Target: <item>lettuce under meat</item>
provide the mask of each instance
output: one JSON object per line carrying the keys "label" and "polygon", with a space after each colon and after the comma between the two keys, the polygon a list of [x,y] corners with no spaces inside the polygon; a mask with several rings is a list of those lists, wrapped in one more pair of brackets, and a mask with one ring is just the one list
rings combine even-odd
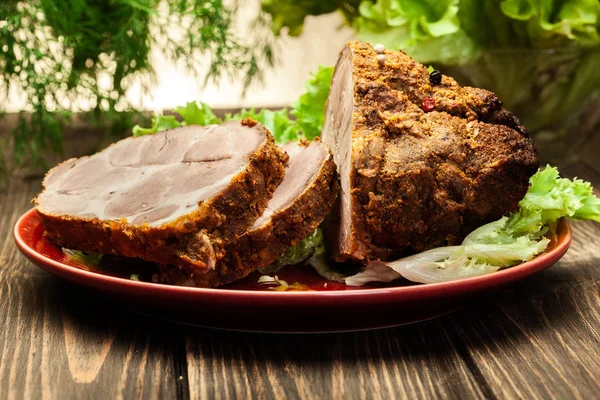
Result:
{"label": "lettuce under meat", "polygon": [[287,265],[294,265],[302,263],[313,257],[322,255],[326,253],[326,249],[322,229],[318,228],[315,231],[292,247],[289,247],[286,251],[278,260],[266,267],[259,269],[260,272],[264,274],[277,272],[283,267]]}

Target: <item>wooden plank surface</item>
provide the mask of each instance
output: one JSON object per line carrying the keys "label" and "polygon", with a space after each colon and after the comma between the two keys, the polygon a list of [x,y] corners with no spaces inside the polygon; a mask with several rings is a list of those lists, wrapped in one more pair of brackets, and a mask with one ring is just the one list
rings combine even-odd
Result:
{"label": "wooden plank surface", "polygon": [[70,398],[130,398],[139,395],[145,398],[317,398],[424,398],[439,397],[460,399],[466,392],[481,398],[483,393],[439,320],[387,330],[346,334],[316,335],[268,335],[225,332],[182,327],[136,314],[102,296],[62,281],[34,267],[18,251],[12,240],[12,228],[18,218],[30,207],[29,200],[39,191],[39,179],[26,182],[14,180],[4,193],[0,193],[0,233],[2,240],[0,255],[0,326],[7,327],[0,332],[0,398],[37,398],[62,399],[65,394]]}
{"label": "wooden plank surface", "polygon": [[177,397],[187,385],[178,379],[180,366],[177,362],[184,354],[181,327],[151,320],[136,314],[102,296],[71,285],[36,268],[18,252],[12,238],[12,229],[19,216],[32,206],[28,203],[40,189],[39,179],[28,182],[12,181],[4,193],[0,193],[0,328],[0,398],[42,398],[54,399],[77,398],[102,398],[106,399],[139,397],[160,399]]}
{"label": "wooden plank surface", "polygon": [[467,394],[474,397],[483,397],[483,393],[440,322],[429,321],[420,324],[377,331],[339,334],[299,335],[280,335],[237,333],[232,332],[220,333],[193,328],[186,329],[186,344],[191,398],[213,398],[223,393],[226,398],[355,399],[415,399],[444,398],[461,399]]}
{"label": "wooden plank surface", "polygon": [[[64,282],[34,267],[17,250],[12,239],[12,229],[18,217],[30,207],[29,201],[39,190],[39,179],[11,181],[10,186],[0,193],[0,359],[0,398],[195,398],[457,398],[597,398],[600,388],[600,226],[591,222],[574,225],[574,241],[568,254],[553,267],[501,291],[496,292],[449,316],[414,325],[370,332],[318,335],[276,335],[223,332],[175,325],[136,314],[100,294],[93,293]],[[594,153],[589,151],[588,160],[560,170],[590,181],[600,189],[600,175]]]}
{"label": "wooden plank surface", "polygon": [[[591,399],[600,397],[600,224],[592,222],[572,223],[573,233],[572,245],[566,256],[552,267],[510,287],[499,295],[474,307],[468,312],[458,313],[449,318],[449,329],[455,330],[473,362],[475,374],[483,378],[496,398],[557,399]],[[561,168],[562,173],[571,177],[576,176],[594,183],[596,195],[600,195],[600,174],[587,165],[581,164],[574,166]]]}

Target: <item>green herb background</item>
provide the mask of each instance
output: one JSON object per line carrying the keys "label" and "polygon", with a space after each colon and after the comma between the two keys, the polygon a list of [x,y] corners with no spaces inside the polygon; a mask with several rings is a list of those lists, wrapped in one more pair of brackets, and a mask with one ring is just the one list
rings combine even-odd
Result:
{"label": "green herb background", "polygon": [[[221,0],[172,0],[168,1],[148,0],[41,0],[23,1],[3,0],[0,4],[0,87],[7,95],[12,86],[21,89],[27,97],[27,108],[20,114],[17,127],[0,144],[0,173],[13,166],[28,165],[47,167],[44,155],[47,151],[61,153],[64,127],[70,123],[73,110],[78,108],[78,99],[85,98],[90,106],[85,117],[92,126],[103,129],[106,133],[120,136],[142,117],[126,99],[125,94],[137,78],[142,81],[142,91],[146,93],[155,76],[148,56],[151,48],[156,49],[172,61],[184,62],[193,75],[207,80],[217,80],[224,76],[237,76],[244,80],[246,86],[260,78],[263,71],[274,63],[273,37],[268,30],[267,23],[259,19],[250,29],[251,44],[242,40],[233,33],[237,4],[227,5]],[[111,77],[112,84],[109,89],[100,88],[97,77],[101,72]],[[209,55],[209,65],[198,63],[198,55]],[[180,32],[173,33],[172,27],[178,27]]]}
{"label": "green herb background", "polygon": [[373,43],[381,43],[390,48],[403,50],[422,63],[460,64],[475,61],[483,51],[502,48],[532,48],[539,49],[573,47],[591,48],[600,46],[600,2],[596,0],[360,0],[339,1],[335,0],[308,0],[299,2],[294,0],[262,0],[263,9],[272,16],[272,29],[277,35],[285,29],[292,37],[301,34],[306,17],[338,11],[343,15],[346,22],[356,31],[358,39]]}
{"label": "green herb background", "polygon": [[[28,165],[48,167],[45,156],[48,152],[61,153],[64,128],[70,124],[73,111],[83,111],[88,123],[117,138],[137,123],[146,125],[142,114],[127,101],[125,94],[137,79],[142,82],[142,91],[147,93],[155,75],[149,60],[149,49],[156,49],[173,62],[183,62],[198,79],[215,81],[224,76],[237,76],[246,86],[262,78],[276,61],[275,38],[285,32],[292,36],[301,34],[306,17],[336,12],[343,16],[343,21],[355,31],[358,39],[402,49],[421,62],[436,65],[465,65],[483,59],[484,67],[469,72],[472,84],[505,93],[499,93],[509,109],[516,111],[530,129],[543,128],[573,115],[590,92],[600,90],[600,2],[596,0],[294,0],[261,0],[262,11],[243,39],[234,33],[237,11],[245,2],[214,0],[41,0],[23,1],[5,0],[0,3],[0,86],[6,100],[12,87],[25,92],[27,105],[19,117],[18,124],[8,137],[0,138],[0,175],[15,166]],[[282,131],[282,138],[292,139],[298,135],[312,137],[318,134],[319,120],[313,120],[315,103],[300,100],[290,110],[266,111],[245,110],[246,115],[253,115]],[[515,48],[542,51],[533,57],[514,60],[514,55],[492,52]],[[581,54],[547,54],[543,51],[556,48],[578,50]],[[109,75],[113,84],[107,89],[99,87],[98,74]],[[197,62],[199,55],[208,56],[208,65]],[[174,34],[168,28],[179,27],[182,34]],[[77,102],[83,98],[90,104],[85,107]],[[169,123],[167,118],[154,123]]]}
{"label": "green herb background", "polygon": [[559,149],[548,149],[559,153],[568,151],[560,149],[600,130],[593,126],[586,132],[580,131],[585,119],[584,110],[600,92],[600,0],[376,0],[326,1],[262,0],[263,9],[272,16],[272,30],[277,34],[286,30],[291,35],[299,35],[302,31],[306,17],[335,11],[342,14],[347,24],[355,30],[358,39],[375,44],[380,43],[390,49],[401,49],[421,63],[432,64],[446,74],[453,76],[463,85],[481,87],[495,92],[504,103],[505,107],[515,113],[535,138],[555,138],[571,136],[569,140],[554,143]]}

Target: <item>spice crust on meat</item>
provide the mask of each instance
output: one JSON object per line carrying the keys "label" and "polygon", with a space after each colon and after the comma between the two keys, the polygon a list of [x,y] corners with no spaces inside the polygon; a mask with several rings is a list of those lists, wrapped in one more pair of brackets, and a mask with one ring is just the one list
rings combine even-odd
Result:
{"label": "spice crust on meat", "polygon": [[[215,269],[206,271],[197,271],[165,265],[160,266],[160,283],[201,287],[216,287],[243,278],[258,268],[264,267],[274,262],[289,248],[313,232],[324,219],[330,210],[337,196],[339,188],[335,164],[327,147],[316,138],[313,142],[292,143],[283,147],[287,149],[296,146],[306,152],[313,151],[320,153],[314,165],[294,165],[285,173],[295,175],[286,177],[281,185],[285,185],[286,180],[303,179],[304,171],[314,169],[306,186],[301,186],[301,192],[288,203],[284,203],[281,209],[276,210],[267,218],[257,221],[258,226],[249,230],[226,246],[223,257]],[[290,152],[290,160],[295,159],[295,154]],[[280,194],[276,192],[274,198]]]}
{"label": "spice crust on meat", "polygon": [[[159,263],[166,263],[189,268],[210,269],[224,254],[223,248],[225,244],[245,231],[262,213],[275,190],[283,178],[285,167],[288,157],[275,143],[271,134],[261,125],[252,120],[243,120],[241,126],[255,129],[264,138],[258,147],[252,151],[244,168],[215,195],[195,205],[194,211],[156,226],[145,223],[138,224],[129,222],[123,219],[103,219],[74,214],[54,213],[46,205],[46,200],[40,201],[41,194],[36,201],[37,208],[44,222],[45,236],[59,246],[80,250],[112,254],[128,257],[136,257]],[[194,176],[189,176],[185,185],[193,184]],[[52,179],[52,169],[45,179]],[[160,185],[159,179],[155,184]]]}
{"label": "spice crust on meat", "polygon": [[[337,261],[355,261],[368,262],[375,259],[387,259],[440,246],[457,244],[473,229],[515,210],[528,188],[528,179],[538,168],[537,153],[525,129],[513,114],[502,108],[502,103],[495,94],[485,90],[459,86],[452,78],[444,75],[438,85],[430,82],[428,69],[400,51],[384,51],[384,61],[378,60],[377,54],[368,43],[349,42],[342,52],[335,71],[326,109],[324,139],[330,146],[340,149],[335,158],[342,177],[342,196],[340,210],[330,218],[329,233],[334,238],[333,255]],[[345,109],[351,109],[351,122],[347,138],[339,121]],[[350,147],[347,159],[341,154],[345,145]],[[343,97],[348,90],[352,90],[352,97]]]}

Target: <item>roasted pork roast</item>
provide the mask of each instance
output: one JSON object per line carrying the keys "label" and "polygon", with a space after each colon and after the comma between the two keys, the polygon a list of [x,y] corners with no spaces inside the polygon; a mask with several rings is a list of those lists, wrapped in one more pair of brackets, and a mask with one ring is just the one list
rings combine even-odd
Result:
{"label": "roasted pork roast", "polygon": [[336,66],[326,108],[325,122],[322,137],[333,151],[341,181],[341,192],[338,203],[327,223],[331,255],[338,261],[354,261],[366,263],[376,259],[388,259],[407,253],[459,243],[468,232],[515,209],[528,188],[528,179],[538,168],[537,153],[525,130],[514,115],[502,108],[502,102],[492,93],[485,90],[459,86],[451,77],[431,79],[429,70],[400,51],[385,51],[381,56],[367,43],[349,42],[342,51]]}
{"label": "roasted pork roast", "polygon": [[314,231],[323,221],[330,254],[334,261],[368,263],[460,242],[470,231],[515,210],[528,188],[528,179],[538,168],[537,153],[524,127],[491,91],[459,86],[452,78],[431,72],[401,51],[376,52],[370,44],[354,41],[346,44],[337,62],[325,110],[322,140],[302,141],[278,147],[269,131],[255,121],[227,122],[218,126],[187,126],[143,137],[125,139],[92,156],[68,160],[50,171],[43,182],[44,188],[36,200],[36,208],[44,220],[46,237],[62,247],[145,259],[159,264],[158,282],[203,287],[218,286],[247,276],[250,272],[273,263],[289,248]]}

